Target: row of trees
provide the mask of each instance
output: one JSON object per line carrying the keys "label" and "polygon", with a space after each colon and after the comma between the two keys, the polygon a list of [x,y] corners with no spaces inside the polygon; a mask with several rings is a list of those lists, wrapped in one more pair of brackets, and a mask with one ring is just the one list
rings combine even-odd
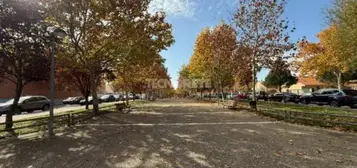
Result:
{"label": "row of trees", "polygon": [[[295,48],[295,43],[290,42],[290,33],[294,32],[295,28],[290,28],[288,20],[283,18],[284,11],[286,4],[285,0],[278,1],[276,0],[271,1],[261,0],[239,0],[240,6],[233,15],[231,25],[222,23],[211,30],[208,28],[202,31],[197,39],[193,55],[188,65],[183,67],[180,73],[180,79],[189,79],[202,78],[211,80],[213,88],[222,92],[224,87],[230,87],[236,82],[244,86],[248,89],[252,88],[255,93],[256,74],[262,67],[272,68],[274,62],[279,59],[284,60],[290,57],[284,53]],[[256,99],[254,94],[253,103]]]}
{"label": "row of trees", "polygon": [[355,72],[357,68],[357,46],[356,48],[357,40],[356,41],[357,33],[356,29],[357,21],[357,13],[356,15],[357,4],[357,0],[336,0],[334,6],[326,12],[328,13],[327,17],[329,22],[329,27],[321,32],[317,35],[319,42],[315,43],[305,41],[299,45],[300,51],[294,65],[299,69],[301,73],[310,75],[330,84],[335,85],[339,88],[342,88],[345,82],[352,79],[356,79],[356,74]]}
{"label": "row of trees", "polygon": [[[294,32],[295,28],[289,29],[289,22],[283,17],[286,1],[240,0],[240,6],[233,16],[232,25],[222,24],[212,29],[207,28],[201,32],[197,39],[193,55],[188,65],[183,67],[180,73],[180,80],[195,79],[199,78],[210,79],[212,82],[213,89],[222,91],[221,86],[231,88],[233,81],[242,86],[246,86],[246,89],[255,92],[256,74],[262,68],[268,68],[271,70],[264,82],[268,87],[274,87],[281,91],[282,87],[288,87],[297,82],[297,78],[291,73],[294,71],[302,76],[306,75],[314,77],[323,82],[342,88],[344,83],[352,79],[357,79],[357,50],[356,43],[357,31],[356,33],[357,17],[356,13],[357,5],[357,0],[336,0],[334,6],[328,10],[327,15],[329,27],[318,34],[319,42],[315,43],[309,42],[306,38],[296,43],[291,43],[289,34]],[[224,30],[225,34],[235,34],[235,38],[213,38],[218,32],[221,27],[231,27]],[[230,48],[225,50],[225,54],[213,51],[220,51],[221,47]],[[214,78],[215,74],[220,74],[220,78]],[[235,46],[235,49],[231,50],[230,46]],[[215,46],[218,42],[221,46]],[[180,90],[185,90],[181,86]]]}
{"label": "row of trees", "polygon": [[[7,129],[12,129],[12,115],[16,111],[23,88],[27,83],[48,80],[49,68],[49,46],[54,39],[56,51],[56,81],[67,88],[75,88],[82,92],[83,96],[87,99],[90,94],[93,98],[93,113],[98,114],[98,107],[97,88],[104,80],[115,81],[119,88],[128,92],[142,90],[145,80],[152,78],[156,79],[161,78],[169,79],[166,69],[163,65],[164,61],[159,53],[167,48],[174,42],[171,25],[165,22],[166,15],[162,12],[148,13],[149,0],[133,0],[129,1],[119,0],[98,0],[94,1],[80,0],[4,0],[0,5],[0,79],[6,79],[16,84],[16,89],[12,108],[6,115]],[[54,27],[58,27],[64,30],[68,36],[64,39],[55,39],[51,35],[49,30]]]}

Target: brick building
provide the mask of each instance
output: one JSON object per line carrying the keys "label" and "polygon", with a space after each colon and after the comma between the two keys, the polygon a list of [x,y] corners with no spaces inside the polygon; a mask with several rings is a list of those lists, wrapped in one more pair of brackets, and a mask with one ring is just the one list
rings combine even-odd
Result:
{"label": "brick building", "polygon": [[[48,82],[41,82],[39,83],[31,83],[25,86],[22,95],[41,95],[49,97],[49,93],[50,91]],[[0,99],[4,99],[13,98],[15,94],[15,85],[11,82],[6,80],[0,83]],[[59,89],[57,88],[55,92],[56,94],[56,99],[61,99],[73,96],[81,96],[82,94],[78,91],[75,90],[77,89]],[[61,88],[63,87],[58,87]]]}

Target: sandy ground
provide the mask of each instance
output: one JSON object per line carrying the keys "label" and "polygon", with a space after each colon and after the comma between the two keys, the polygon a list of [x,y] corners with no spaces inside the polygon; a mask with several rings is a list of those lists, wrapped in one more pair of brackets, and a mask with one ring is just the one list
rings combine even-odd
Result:
{"label": "sandy ground", "polygon": [[26,168],[45,167],[57,168],[67,167],[74,168],[78,167],[95,168],[101,167],[108,168],[119,168],[154,167],[170,168],[205,167],[209,168],[224,167],[240,168],[265,167],[342,167],[346,168],[357,167],[357,135],[304,126],[293,125],[275,121],[242,111],[231,111],[207,104],[202,104],[184,100],[168,100],[148,104],[132,113],[126,115],[115,113],[104,115],[70,129],[58,133],[56,137],[52,139],[25,138],[13,140],[0,140],[0,167]]}

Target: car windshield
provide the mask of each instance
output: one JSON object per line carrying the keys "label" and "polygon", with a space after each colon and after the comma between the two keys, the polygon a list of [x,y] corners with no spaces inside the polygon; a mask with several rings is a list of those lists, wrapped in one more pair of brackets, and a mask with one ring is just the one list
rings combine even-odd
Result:
{"label": "car windshield", "polygon": [[343,90],[344,93],[349,96],[357,96],[357,90]]}

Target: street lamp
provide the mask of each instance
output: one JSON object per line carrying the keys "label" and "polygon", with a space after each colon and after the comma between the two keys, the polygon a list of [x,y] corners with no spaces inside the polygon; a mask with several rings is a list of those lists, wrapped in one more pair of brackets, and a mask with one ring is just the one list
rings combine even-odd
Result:
{"label": "street lamp", "polygon": [[50,58],[51,62],[50,77],[50,108],[49,115],[48,128],[48,132],[50,137],[54,135],[53,129],[54,113],[54,108],[55,90],[55,58],[54,54],[55,46],[55,40],[58,39],[62,39],[67,35],[65,31],[59,28],[57,28],[52,31],[50,31],[51,39],[50,53],[51,57]]}

